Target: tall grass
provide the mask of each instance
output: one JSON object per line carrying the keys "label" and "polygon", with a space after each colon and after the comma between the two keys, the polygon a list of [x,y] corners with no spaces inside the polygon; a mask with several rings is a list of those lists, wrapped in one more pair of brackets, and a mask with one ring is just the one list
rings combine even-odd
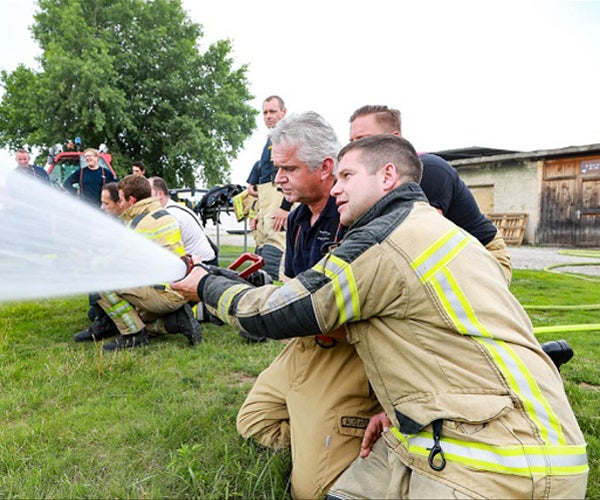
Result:
{"label": "tall grass", "polygon": [[[0,416],[0,496],[11,498],[72,498],[76,497],[163,498],[288,498],[289,453],[272,452],[239,438],[235,426],[236,413],[255,378],[282,349],[283,343],[272,341],[250,345],[230,327],[204,326],[205,343],[191,349],[183,336],[167,336],[152,340],[150,346],[129,352],[104,353],[100,344],[75,344],[71,336],[88,325],[86,297],[65,299],[0,305]],[[577,358],[562,368],[565,386],[587,440],[591,468],[588,498],[600,497],[599,455],[600,445],[600,346],[595,333],[561,334],[575,348]],[[515,271],[513,291],[524,303],[551,304],[600,303],[599,288],[572,277],[532,271]],[[598,322],[598,312],[569,311],[567,316],[538,310],[531,313],[535,325]],[[548,334],[539,337],[542,342],[557,336]]]}

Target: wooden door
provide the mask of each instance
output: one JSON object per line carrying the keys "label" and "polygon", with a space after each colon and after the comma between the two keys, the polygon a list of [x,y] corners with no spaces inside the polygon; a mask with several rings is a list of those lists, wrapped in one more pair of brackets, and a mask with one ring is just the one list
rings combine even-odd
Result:
{"label": "wooden door", "polygon": [[589,156],[546,161],[544,165],[541,214],[539,234],[539,241],[544,244],[572,246],[600,246],[600,156]]}

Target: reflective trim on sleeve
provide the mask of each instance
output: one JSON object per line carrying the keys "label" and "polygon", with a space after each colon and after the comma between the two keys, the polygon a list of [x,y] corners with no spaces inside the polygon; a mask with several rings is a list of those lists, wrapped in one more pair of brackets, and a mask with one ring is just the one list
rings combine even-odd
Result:
{"label": "reflective trim on sleeve", "polygon": [[329,255],[329,257],[313,266],[313,270],[321,273],[327,276],[331,281],[339,313],[339,320],[336,326],[352,321],[360,317],[360,305],[357,286],[351,265],[345,261],[334,255]]}
{"label": "reflective trim on sleeve", "polygon": [[278,287],[277,293],[270,295],[267,301],[266,305],[267,309],[272,310],[276,310],[293,303],[298,300],[299,300],[303,297],[298,291],[288,284],[284,283],[279,289]]}
{"label": "reflective trim on sleeve", "polygon": [[467,297],[446,264],[449,260],[443,251],[450,252],[453,258],[464,246],[464,241],[468,242],[468,238],[454,228],[424,252],[412,263],[412,267],[419,276],[422,283],[431,287],[458,333],[471,336],[483,345],[489,353],[494,363],[501,372],[510,389],[521,399],[525,410],[537,427],[544,442],[561,446],[566,442],[560,422],[540,390],[529,370],[509,345],[493,338],[493,334],[480,322]]}
{"label": "reflective trim on sleeve", "polygon": [[[440,442],[446,460],[477,469],[504,474],[510,474],[528,477],[532,476],[569,475],[581,474],[588,471],[586,445],[549,445],[495,446],[452,439],[442,436]],[[431,432],[423,431],[414,435],[404,435],[396,428],[392,426],[391,431],[407,450],[411,454],[428,457],[433,443],[433,436]]]}
{"label": "reflective trim on sleeve", "polygon": [[223,322],[228,322],[229,314],[229,310],[230,306],[236,295],[245,290],[249,289],[249,286],[244,284],[236,284],[226,289],[224,293],[219,297],[217,305],[217,315]]}

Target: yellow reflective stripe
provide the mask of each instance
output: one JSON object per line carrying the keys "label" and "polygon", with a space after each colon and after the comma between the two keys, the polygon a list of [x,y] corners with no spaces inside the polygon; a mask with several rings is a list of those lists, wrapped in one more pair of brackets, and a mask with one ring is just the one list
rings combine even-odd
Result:
{"label": "yellow reflective stripe", "polygon": [[513,391],[519,395],[525,409],[536,425],[544,441],[556,444],[565,444],[566,440],[559,420],[543,395],[528,369],[510,346],[504,342],[497,340],[479,338],[478,341],[485,346]]}
{"label": "yellow reflective stripe", "polygon": [[173,235],[180,232],[179,227],[176,223],[172,223],[174,224],[169,224],[158,227],[152,228],[136,228],[136,232],[142,234],[148,238],[154,240],[160,238],[165,238]]}
{"label": "yellow reflective stripe", "polygon": [[[527,413],[538,428],[545,442],[555,444],[565,444],[565,438],[559,421],[527,368],[508,345],[493,339],[493,335],[479,320],[467,297],[449,269],[438,264],[448,261],[438,250],[443,249],[451,251],[454,257],[457,249],[463,248],[462,240],[457,238],[457,230],[448,233],[435,243],[418,257],[419,261],[412,262],[412,267],[419,275],[422,283],[431,287],[438,298],[444,310],[458,333],[474,337],[486,347],[497,367],[502,373],[507,384],[520,398]],[[433,262],[424,260],[428,256]]]}
{"label": "yellow reflective stripe", "polygon": [[312,269],[326,275],[331,281],[336,302],[339,312],[339,320],[336,326],[349,322],[360,317],[360,305],[358,291],[355,278],[350,264],[336,256],[331,255],[324,261],[324,265],[318,262]]}
{"label": "yellow reflective stripe", "polygon": [[448,268],[442,268],[438,274],[430,279],[430,284],[434,289],[444,308],[458,332],[462,334],[489,337],[493,337],[490,333],[478,319],[468,300],[462,291],[456,280]]}
{"label": "yellow reflective stripe", "polygon": [[247,285],[242,284],[238,284],[230,287],[220,296],[217,305],[217,315],[222,321],[227,322],[227,319],[229,316],[228,312],[231,304],[236,295],[250,287]]}
{"label": "yellow reflective stripe", "polygon": [[117,318],[123,321],[129,330],[133,331],[137,331],[143,326],[143,322],[140,327],[141,320],[137,314],[138,313],[132,314],[134,310],[133,306],[127,301],[121,298],[114,292],[106,292],[102,294],[109,303],[111,305],[106,312],[110,318]]}
{"label": "yellow reflective stripe", "polygon": [[419,276],[422,282],[426,282],[460,252],[460,250],[469,243],[470,238],[458,228],[454,228],[446,233],[412,261],[411,267]]}
{"label": "yellow reflective stripe", "polygon": [[[542,475],[570,475],[588,472],[586,445],[534,445],[512,446],[494,446],[481,443],[477,443],[442,437],[440,443],[446,460],[474,468],[505,474],[511,474],[523,476]],[[411,454],[428,457],[433,443],[433,437],[432,433],[424,431],[414,435],[404,435],[396,428],[392,426],[391,431]]]}
{"label": "yellow reflective stripe", "polygon": [[155,228],[141,228],[137,227],[134,231],[153,241],[162,240],[161,246],[165,246],[163,243],[167,244],[172,252],[180,256],[184,255],[185,251],[182,243],[180,230],[177,223],[171,223]]}

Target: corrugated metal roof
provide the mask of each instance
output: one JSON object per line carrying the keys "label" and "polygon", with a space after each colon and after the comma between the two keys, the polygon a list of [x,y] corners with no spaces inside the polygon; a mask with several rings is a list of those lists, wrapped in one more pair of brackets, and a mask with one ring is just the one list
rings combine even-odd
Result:
{"label": "corrugated metal roof", "polygon": [[578,146],[572,146],[554,149],[539,150],[524,152],[481,147],[474,147],[446,150],[433,153],[438,155],[450,162],[456,167],[461,166],[482,164],[492,162],[500,162],[508,160],[540,160],[546,158],[567,157],[600,154],[600,143]]}
{"label": "corrugated metal roof", "polygon": [[490,148],[486,147],[472,146],[472,147],[452,149],[445,150],[434,152],[432,152],[448,161],[489,156],[519,153],[520,151],[502,149]]}

